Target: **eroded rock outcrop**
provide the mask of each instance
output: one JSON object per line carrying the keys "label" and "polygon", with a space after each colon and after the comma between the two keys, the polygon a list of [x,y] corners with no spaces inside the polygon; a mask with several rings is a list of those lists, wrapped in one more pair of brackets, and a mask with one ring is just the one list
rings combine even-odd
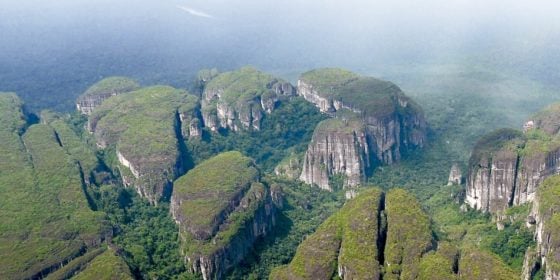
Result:
{"label": "eroded rock outcrop", "polygon": [[190,128],[192,122],[197,120],[198,98],[183,91],[165,86],[155,86],[116,96],[107,100],[90,115],[88,122],[88,127],[94,134],[98,147],[103,148],[115,153],[120,164],[119,169],[124,183],[129,186],[133,186],[141,196],[146,197],[151,203],[156,204],[163,198],[168,198],[171,192],[173,180],[184,173],[188,163],[186,157],[187,149],[182,149],[183,137],[195,137],[197,131]]}
{"label": "eroded rock outcrop", "polygon": [[223,73],[218,75],[208,82],[204,89],[202,101],[202,117],[204,126],[209,128],[212,131],[216,131],[221,128],[230,129],[234,131],[254,129],[259,131],[264,115],[272,112],[277,106],[279,102],[295,95],[296,91],[292,85],[284,81],[250,67],[245,67],[235,71]]}
{"label": "eroded rock outcrop", "polygon": [[251,159],[243,156],[238,152],[227,152],[214,157],[200,164],[176,181],[171,201],[171,214],[179,226],[182,243],[182,252],[185,257],[185,261],[192,272],[201,274],[204,279],[222,279],[226,271],[239,263],[252,247],[255,241],[269,232],[275,222],[275,208],[274,199],[278,194],[259,182],[259,172]]}
{"label": "eroded rock outcrop", "polygon": [[341,187],[351,187],[359,185],[363,181],[365,174],[365,169],[370,167],[369,150],[367,143],[365,130],[361,121],[355,118],[350,120],[330,119],[323,121],[317,125],[307,151],[304,158],[300,180],[310,184],[316,185],[323,189],[330,190]]}
{"label": "eroded rock outcrop", "polygon": [[389,82],[369,77],[364,77],[345,70],[328,68],[315,70],[303,74],[298,81],[298,94],[314,104],[323,112],[343,122],[336,125],[339,129],[327,136],[331,132],[325,131],[325,126],[318,126],[314,140],[310,144],[304,162],[304,167],[300,178],[307,183],[316,184],[322,188],[328,189],[329,177],[336,175],[347,176],[345,186],[357,186],[365,176],[365,172],[380,164],[391,164],[400,160],[403,155],[416,148],[423,147],[426,137],[426,123],[421,108],[406,96],[402,92],[397,86]]}
{"label": "eroded rock outcrop", "polygon": [[460,168],[458,164],[456,163],[454,163],[451,168],[450,171],[450,173],[448,179],[448,185],[454,185],[452,184],[459,185],[462,183],[462,173]]}
{"label": "eroded rock outcrop", "polygon": [[529,248],[526,254],[524,264],[523,275],[525,279],[532,279],[532,275],[539,269],[545,269],[545,279],[549,280],[560,279],[560,176],[556,175],[548,178],[540,185],[534,200],[531,212],[531,216],[534,220],[535,230],[535,238],[537,242],[536,248]]}
{"label": "eroded rock outcrop", "polygon": [[278,176],[286,177],[290,179],[297,179],[301,175],[302,163],[301,155],[295,154],[291,154],[285,158],[275,167],[274,172]]}
{"label": "eroded rock outcrop", "polygon": [[96,107],[102,104],[102,102],[112,96],[136,90],[140,88],[139,84],[134,80],[124,77],[111,77],[99,81],[84,92],[78,99],[76,105],[78,111],[83,114],[90,115]]}
{"label": "eroded rock outcrop", "polygon": [[558,105],[554,105],[533,116],[533,125],[529,128],[525,124],[525,132],[509,129],[502,129],[494,132],[482,138],[475,146],[469,164],[469,172],[467,178],[466,201],[471,207],[487,212],[500,213],[509,207],[533,201],[539,185],[547,178],[560,172],[560,142],[557,136],[557,128],[553,119],[560,118],[560,114],[555,114]]}

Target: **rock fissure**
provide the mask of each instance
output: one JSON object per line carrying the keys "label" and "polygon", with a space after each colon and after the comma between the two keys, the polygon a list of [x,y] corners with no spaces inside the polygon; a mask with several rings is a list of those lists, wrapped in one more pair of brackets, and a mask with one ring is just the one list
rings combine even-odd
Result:
{"label": "rock fissure", "polygon": [[[379,209],[377,214],[378,230],[377,244],[378,256],[378,260],[380,267],[383,267],[385,262],[385,248],[387,237],[387,226],[386,221],[387,221],[385,213],[385,194],[381,193],[379,205]],[[383,280],[383,273],[380,273],[380,280]]]}

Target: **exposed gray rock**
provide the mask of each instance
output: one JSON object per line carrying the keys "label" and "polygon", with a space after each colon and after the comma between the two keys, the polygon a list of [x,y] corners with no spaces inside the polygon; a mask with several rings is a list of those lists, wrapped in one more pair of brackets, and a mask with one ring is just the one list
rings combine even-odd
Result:
{"label": "exposed gray rock", "polygon": [[360,120],[356,119],[349,120],[329,119],[320,123],[315,130],[307,151],[304,158],[302,172],[299,179],[309,184],[316,185],[321,188],[327,190],[333,190],[331,183],[334,176],[338,176],[344,188],[357,186],[363,181],[365,174],[365,169],[369,167],[369,151],[366,139],[365,131]]}
{"label": "exposed gray rock", "polygon": [[86,115],[90,115],[96,107],[102,104],[102,102],[112,96],[136,90],[140,88],[138,83],[128,78],[122,77],[111,77],[102,80],[92,86],[83,94],[79,97],[76,104],[77,110]]}
{"label": "exposed gray rock", "polygon": [[227,72],[219,75],[212,79],[207,85],[203,93],[202,106],[202,118],[204,126],[209,128],[212,131],[216,131],[220,128],[236,131],[253,129],[254,130],[260,130],[261,122],[265,115],[271,113],[277,106],[279,102],[295,95],[295,90],[293,86],[287,82],[278,79],[250,67],[246,67],[232,72]]}
{"label": "exposed gray rock", "polygon": [[460,185],[462,182],[462,173],[460,168],[458,164],[456,163],[454,163],[451,168],[448,180],[448,185],[454,185],[452,184]]}
{"label": "exposed gray rock", "polygon": [[[366,172],[381,164],[391,164],[398,161],[408,152],[423,146],[426,139],[426,124],[421,108],[405,96],[399,88],[392,83],[368,77],[363,77],[344,70],[336,69],[318,69],[303,74],[298,83],[298,94],[317,106],[319,110],[339,120],[335,121],[330,120],[317,127],[304,159],[303,168],[300,179],[309,184],[315,184],[324,189],[329,189],[329,179],[341,175],[345,187],[359,185],[366,176]],[[337,129],[328,128],[333,126]]]}

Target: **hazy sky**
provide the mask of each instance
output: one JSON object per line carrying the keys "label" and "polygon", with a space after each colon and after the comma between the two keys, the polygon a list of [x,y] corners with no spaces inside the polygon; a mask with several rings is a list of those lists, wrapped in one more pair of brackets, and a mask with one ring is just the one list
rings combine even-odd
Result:
{"label": "hazy sky", "polygon": [[560,1],[482,0],[377,1],[355,0],[286,0],[282,1],[262,0],[204,0],[0,0],[0,83],[9,84],[9,88],[0,90],[16,90],[28,94],[33,90],[13,81],[32,78],[42,84],[46,80],[61,79],[60,84],[45,87],[61,86],[67,80],[84,82],[82,87],[100,77],[117,74],[134,76],[149,80],[177,82],[203,67],[233,68],[248,64],[252,64],[265,70],[288,75],[318,66],[340,66],[363,72],[394,64],[453,63],[474,58],[498,64],[533,65],[539,67],[558,58],[560,26]]}

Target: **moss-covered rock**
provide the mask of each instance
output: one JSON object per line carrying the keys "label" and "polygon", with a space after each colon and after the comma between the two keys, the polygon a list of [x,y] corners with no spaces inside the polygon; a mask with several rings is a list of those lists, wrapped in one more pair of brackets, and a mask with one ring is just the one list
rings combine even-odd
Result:
{"label": "moss-covered rock", "polygon": [[422,280],[449,280],[458,279],[457,275],[453,272],[453,264],[451,260],[444,255],[438,252],[431,252],[422,257],[418,270],[418,277],[415,279]]}
{"label": "moss-covered rock", "polygon": [[506,265],[503,262],[499,257],[490,253],[477,248],[466,248],[462,250],[459,266],[459,279],[481,279],[479,280],[487,279],[504,280],[519,279],[519,275],[518,275]]}
{"label": "moss-covered rock", "polygon": [[259,182],[260,178],[259,171],[252,160],[238,152],[225,152],[201,163],[176,181],[171,201],[171,212],[175,220],[179,224],[182,243],[182,250],[190,270],[196,273],[201,273],[205,279],[213,279],[222,277],[228,269],[240,262],[252,246],[256,239],[265,235],[272,227],[275,222],[275,210],[268,187]]}
{"label": "moss-covered rock", "polygon": [[261,122],[265,114],[270,113],[276,108],[279,102],[295,95],[295,90],[293,86],[287,82],[257,70],[251,67],[244,67],[238,70],[220,74],[213,78],[207,83],[203,93],[202,112],[204,125],[213,131],[217,131],[219,128],[230,129],[235,131],[252,129],[259,130],[261,126]]}
{"label": "moss-covered rock", "polygon": [[110,77],[102,80],[93,85],[84,92],[77,100],[76,106],[78,111],[86,115],[90,115],[97,106],[101,105],[102,102],[112,96],[136,90],[140,88],[139,84],[135,81],[129,78],[123,77]]}
{"label": "moss-covered rock", "polygon": [[418,277],[420,260],[423,254],[429,251],[432,247],[432,237],[429,218],[422,209],[419,203],[414,196],[402,189],[392,189],[386,194],[385,211],[387,218],[387,238],[385,246],[385,272],[384,279],[414,279]]}
{"label": "moss-covered rock", "polygon": [[380,279],[382,254],[378,245],[384,242],[384,235],[380,227],[382,223],[380,212],[383,206],[383,194],[380,189],[375,188],[364,191],[354,199],[348,201],[340,211],[326,220],[317,230],[317,231],[302,242],[289,265],[277,268],[270,274],[270,279],[330,279],[336,275],[344,279]]}
{"label": "moss-covered rock", "polygon": [[182,128],[182,115],[188,115],[197,108],[197,98],[184,91],[166,86],[154,86],[109,98],[90,115],[88,122],[88,127],[94,134],[98,147],[106,148],[112,153],[116,153],[122,177],[125,184],[134,186],[139,194],[154,204],[163,198],[167,198],[171,191],[171,181],[183,173],[188,165],[186,149],[182,147],[183,143]]}

